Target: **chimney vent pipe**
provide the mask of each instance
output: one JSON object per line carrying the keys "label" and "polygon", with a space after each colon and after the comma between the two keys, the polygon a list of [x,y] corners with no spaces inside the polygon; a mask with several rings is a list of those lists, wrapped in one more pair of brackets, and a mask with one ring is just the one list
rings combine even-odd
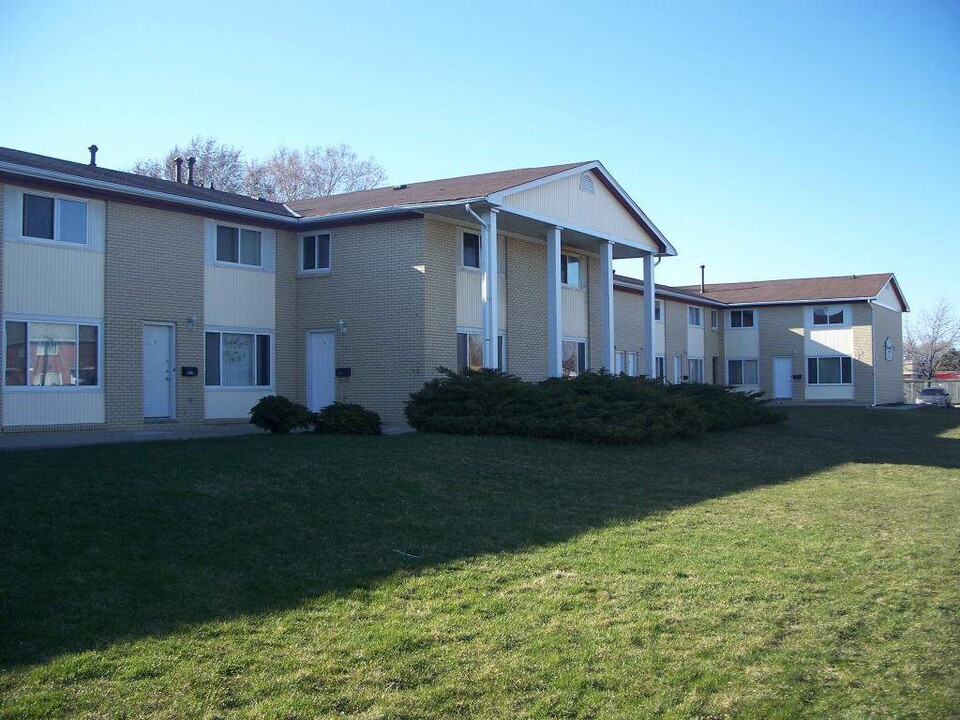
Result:
{"label": "chimney vent pipe", "polygon": [[192,157],[187,158],[188,171],[188,175],[187,184],[191,186],[194,185],[194,166],[197,158],[190,156]]}
{"label": "chimney vent pipe", "polygon": [[700,266],[701,272],[701,277],[700,290],[701,294],[705,293],[705,265],[701,264]]}
{"label": "chimney vent pipe", "polygon": [[182,170],[183,160],[181,157],[177,157],[173,160],[176,166],[176,183],[182,183]]}
{"label": "chimney vent pipe", "polygon": [[90,153],[90,158],[89,165],[96,168],[96,154],[98,150],[98,146],[96,144],[92,144],[88,149]]}

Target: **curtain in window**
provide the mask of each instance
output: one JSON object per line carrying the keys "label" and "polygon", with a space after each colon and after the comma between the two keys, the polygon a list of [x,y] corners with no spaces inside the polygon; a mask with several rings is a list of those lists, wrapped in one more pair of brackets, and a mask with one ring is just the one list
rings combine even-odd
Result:
{"label": "curtain in window", "polygon": [[223,333],[221,342],[222,364],[222,384],[226,386],[254,386],[254,360],[253,335],[243,334]]}

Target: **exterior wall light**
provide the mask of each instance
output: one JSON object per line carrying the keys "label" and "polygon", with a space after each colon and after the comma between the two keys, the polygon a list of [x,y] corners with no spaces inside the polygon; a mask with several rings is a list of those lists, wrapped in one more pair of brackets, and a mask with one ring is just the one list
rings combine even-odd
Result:
{"label": "exterior wall light", "polygon": [[341,318],[337,323],[337,331],[340,336],[346,334],[347,328],[347,322]]}
{"label": "exterior wall light", "polygon": [[192,331],[196,329],[198,321],[197,315],[191,315],[187,321],[187,325],[188,329]]}

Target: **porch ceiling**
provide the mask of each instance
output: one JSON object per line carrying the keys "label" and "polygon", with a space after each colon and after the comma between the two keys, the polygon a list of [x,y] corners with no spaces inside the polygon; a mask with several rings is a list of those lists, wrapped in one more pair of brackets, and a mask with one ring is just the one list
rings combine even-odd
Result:
{"label": "porch ceiling", "polygon": [[[584,232],[567,228],[561,223],[554,224],[510,212],[509,208],[501,208],[497,223],[499,232],[524,236],[545,241],[548,231],[558,224],[562,229],[562,245],[599,255],[604,238]],[[465,210],[464,204],[432,208],[429,213],[470,225],[477,225],[476,219]],[[650,252],[614,241],[613,259],[641,258]],[[480,215],[491,206],[484,202],[471,203],[471,208]]]}

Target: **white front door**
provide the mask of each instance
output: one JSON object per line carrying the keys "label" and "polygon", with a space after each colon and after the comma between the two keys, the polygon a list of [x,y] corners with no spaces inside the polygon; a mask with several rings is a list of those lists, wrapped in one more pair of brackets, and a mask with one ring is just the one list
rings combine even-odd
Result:
{"label": "white front door", "polygon": [[307,339],[307,397],[308,407],[315,412],[335,402],[335,355],[334,332],[309,332]]}
{"label": "white front door", "polygon": [[777,399],[788,399],[792,398],[792,358],[786,357],[776,357],[774,360],[774,397]]}
{"label": "white front door", "polygon": [[174,365],[173,352],[173,330],[172,326],[147,324],[144,328],[143,345],[143,405],[145,418],[172,418],[173,402]]}
{"label": "white front door", "polygon": [[681,362],[681,357],[678,355],[674,357],[674,384],[680,384],[682,379]]}

